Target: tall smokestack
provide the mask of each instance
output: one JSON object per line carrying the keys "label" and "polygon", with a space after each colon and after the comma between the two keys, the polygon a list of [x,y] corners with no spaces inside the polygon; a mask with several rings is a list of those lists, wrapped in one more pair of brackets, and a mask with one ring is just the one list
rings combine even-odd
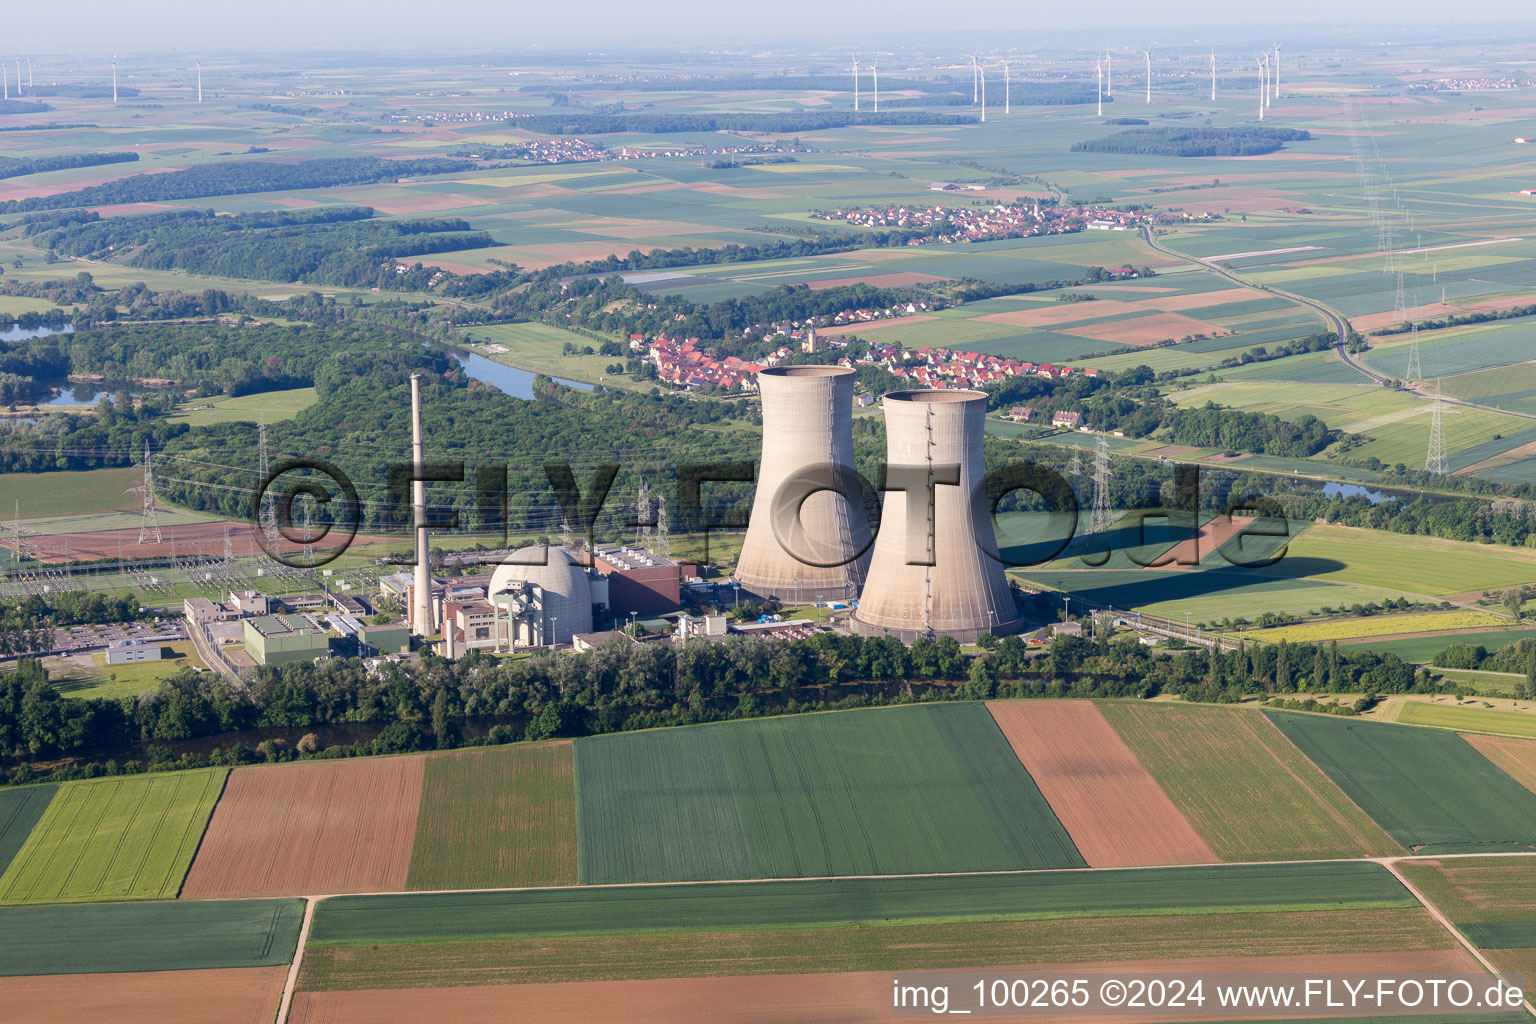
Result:
{"label": "tall smokestack", "polygon": [[412,428],[413,441],[412,452],[414,473],[413,496],[415,538],[415,564],[413,594],[412,624],[417,636],[427,636],[435,633],[432,610],[431,585],[428,561],[428,535],[423,474],[424,458],[420,374],[411,374]]}
{"label": "tall smokestack", "polygon": [[[967,642],[986,632],[1013,633],[1022,625],[997,550],[988,507],[974,496],[984,477],[982,452],[986,395],[978,391],[945,389],[892,392],[884,396],[891,484],[905,483],[907,491],[888,491],[866,583],[851,624],[854,631],[864,635],[894,635],[907,642],[919,636],[950,635]],[[942,482],[958,467],[958,484]]]}
{"label": "tall smokestack", "polygon": [[[812,599],[849,601],[858,595],[868,566],[869,526],[856,490],[851,426],[854,370],[840,366],[800,365],[764,369],[756,375],[763,406],[763,442],[757,489],[735,578],[749,593],[799,604]],[[841,484],[841,493],[822,490],[800,499],[816,482],[828,487]]]}

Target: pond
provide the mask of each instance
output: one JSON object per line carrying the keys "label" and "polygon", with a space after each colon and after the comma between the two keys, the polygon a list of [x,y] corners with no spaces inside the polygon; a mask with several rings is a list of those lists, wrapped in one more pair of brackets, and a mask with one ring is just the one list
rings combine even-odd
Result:
{"label": "pond", "polygon": [[1387,500],[1395,500],[1395,496],[1387,494],[1383,491],[1371,491],[1361,485],[1330,482],[1324,486],[1322,493],[1329,498],[1348,498],[1356,496],[1364,496],[1373,506]]}
{"label": "pond", "polygon": [[0,326],[0,341],[12,342],[62,333],[73,333],[73,325],[66,325],[62,327],[46,327],[24,328],[16,324],[12,324],[8,326]]}

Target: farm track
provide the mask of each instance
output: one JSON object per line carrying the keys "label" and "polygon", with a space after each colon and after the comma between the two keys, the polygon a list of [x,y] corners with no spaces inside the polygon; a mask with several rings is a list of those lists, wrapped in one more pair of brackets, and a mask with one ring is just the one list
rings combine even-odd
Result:
{"label": "farm track", "polygon": [[[1391,379],[1376,372],[1354,358],[1346,349],[1344,340],[1350,332],[1348,321],[1339,313],[1323,303],[1271,286],[1253,284],[1229,269],[1206,260],[1162,246],[1153,239],[1149,228],[1143,227],[1143,236],[1149,247],[1162,254],[1212,272],[1227,280],[1245,287],[1260,289],[1307,307],[1319,314],[1335,333],[1337,340],[1334,348],[1341,360],[1377,385],[1386,385]],[[1496,413],[1536,422],[1536,414],[1517,412],[1442,395],[1441,401],[1448,405]],[[1411,393],[1411,389],[1401,387],[1397,389]]]}
{"label": "farm track", "polygon": [[[1396,869],[1398,864],[1408,862],[1487,858],[1536,858],[1536,851],[1511,851],[1492,853],[1406,854],[1400,856],[1240,862],[1247,867],[1329,863],[1337,864],[1367,862],[1379,864],[1393,875],[1415,899],[1453,938],[1457,946],[1467,950],[1492,973],[1499,972],[1455,927],[1454,923]],[[357,893],[330,893],[305,896],[306,908],[295,954],[289,972],[275,1024],[288,1024],[314,911],[321,901],[344,896],[423,896],[454,893],[486,893],[542,891],[544,887],[497,888]],[[961,875],[1005,875],[1051,873],[1096,873],[1127,870],[1113,867],[1087,867],[1066,869],[1026,869],[1007,871],[943,872],[903,875],[834,876],[838,879],[928,878]],[[547,887],[551,888],[588,890],[637,888],[637,883],[612,883],[606,884]],[[750,884],[772,882],[827,881],[825,877],[791,879],[746,879],[724,880],[724,884]],[[722,880],[645,883],[643,887],[721,885]],[[1133,870],[1150,872],[1180,868],[1210,866],[1214,867],[1235,866],[1230,862],[1219,862],[1208,865],[1172,865],[1137,868]],[[1524,1005],[1528,1013],[1536,1017],[1536,1007],[1528,999]]]}

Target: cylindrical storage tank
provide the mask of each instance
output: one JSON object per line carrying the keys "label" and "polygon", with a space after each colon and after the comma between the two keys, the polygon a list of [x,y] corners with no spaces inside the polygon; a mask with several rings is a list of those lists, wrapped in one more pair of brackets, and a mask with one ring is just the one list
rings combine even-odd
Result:
{"label": "cylindrical storage tank", "polygon": [[589,577],[586,570],[563,548],[551,546],[546,549],[539,544],[513,551],[493,572],[487,591],[488,600],[494,605],[503,604],[496,598],[510,591],[522,591],[524,583],[536,585],[540,607],[525,614],[513,627],[513,643],[518,646],[560,644],[569,643],[574,634],[592,632],[592,603]]}
{"label": "cylindrical storage tank", "polygon": [[[799,365],[763,369],[756,375],[763,408],[763,438],[757,486],[746,535],[734,578],[749,594],[790,603],[854,599],[862,587],[869,558],[870,532],[855,478],[851,424],[855,371],[843,366]],[[840,488],[813,492],[801,502],[798,498],[816,484]]]}
{"label": "cylindrical storage tank", "polygon": [[[983,441],[986,395],[977,391],[944,389],[891,392],[883,400],[888,442],[888,487],[910,483],[921,507],[931,500],[933,527],[928,529],[926,511],[909,522],[909,492],[888,489],[865,587],[851,621],[853,630],[864,635],[892,635],[908,642],[920,636],[950,635],[968,643],[984,632],[1013,633],[1023,626],[999,559],[989,511],[979,493],[984,478]],[[924,487],[926,481],[946,479],[945,467],[958,467],[958,485],[941,482]]]}

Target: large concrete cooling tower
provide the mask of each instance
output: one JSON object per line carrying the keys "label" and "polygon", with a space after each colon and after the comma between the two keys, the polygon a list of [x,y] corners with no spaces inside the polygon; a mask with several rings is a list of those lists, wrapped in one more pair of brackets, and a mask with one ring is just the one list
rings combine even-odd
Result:
{"label": "large concrete cooling tower", "polygon": [[[748,593],[794,603],[818,600],[850,600],[858,596],[869,560],[870,531],[861,500],[844,500],[855,492],[851,425],[854,370],[838,366],[801,365],[765,369],[756,375],[763,406],[763,445],[756,493],[735,579]],[[840,478],[842,494],[824,489],[799,502],[808,482],[831,486]],[[779,513],[773,510],[779,495]]]}
{"label": "large concrete cooling tower", "polygon": [[[970,390],[917,390],[888,393],[883,400],[888,440],[889,472],[880,529],[875,543],[868,578],[852,621],[853,631],[866,635],[888,634],[909,641],[919,636],[951,635],[968,642],[984,632],[1015,633],[1022,625],[1000,562],[986,553],[997,549],[986,501],[972,499],[984,476],[982,449],[986,395]],[[919,509],[931,499],[932,530],[921,512],[909,518],[909,493],[917,495]],[[944,467],[958,466],[958,485],[939,482],[930,489],[923,486],[927,479],[945,480]],[[911,493],[888,489],[904,483],[915,486]]]}

